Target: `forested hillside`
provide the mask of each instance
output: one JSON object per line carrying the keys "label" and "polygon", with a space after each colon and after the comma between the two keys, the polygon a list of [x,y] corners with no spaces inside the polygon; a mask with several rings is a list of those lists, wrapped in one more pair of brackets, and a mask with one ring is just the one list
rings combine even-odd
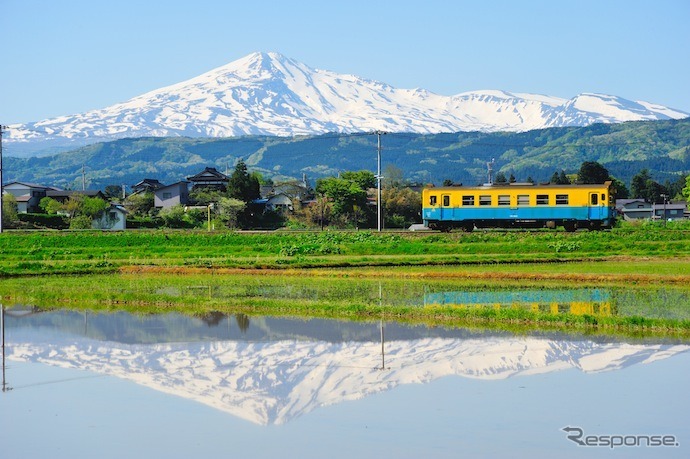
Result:
{"label": "forested hillside", "polygon": [[[690,173],[690,119],[679,120],[599,124],[587,127],[555,128],[517,133],[494,133],[464,132],[429,135],[393,133],[382,136],[382,169],[391,163],[403,171],[407,179],[415,182],[440,184],[445,180],[472,185],[486,182],[486,162],[495,160],[494,170],[514,175],[519,180],[547,181],[556,170],[574,174],[584,161],[599,161],[615,176],[628,184],[633,175],[646,167],[657,182],[674,181],[681,175]],[[4,182],[25,181],[69,188],[81,188],[82,170],[84,166],[88,188],[100,189],[111,184],[133,184],[146,177],[156,178],[165,183],[171,183],[195,174],[208,165],[222,171],[231,170],[238,159],[243,159],[251,170],[260,171],[265,178],[277,179],[306,177],[311,180],[349,170],[376,170],[377,136],[372,134],[360,133],[288,138],[258,136],[220,139],[162,138],[127,139],[96,144],[53,156],[27,159],[5,158]]]}

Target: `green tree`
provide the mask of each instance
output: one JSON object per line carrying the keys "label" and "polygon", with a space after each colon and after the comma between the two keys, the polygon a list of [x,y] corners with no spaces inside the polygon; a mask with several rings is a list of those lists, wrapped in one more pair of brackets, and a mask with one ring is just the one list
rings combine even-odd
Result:
{"label": "green tree", "polygon": [[391,188],[382,189],[382,204],[384,209],[385,227],[407,227],[412,224],[421,221],[420,213],[421,209],[421,194],[409,188]]}
{"label": "green tree", "polygon": [[613,195],[614,199],[626,199],[630,197],[630,193],[624,182],[612,176],[611,178],[613,190]]}
{"label": "green tree", "polygon": [[578,182],[585,184],[602,184],[611,179],[607,169],[599,163],[595,161],[587,161],[583,162],[578,172]]}
{"label": "green tree", "polygon": [[652,179],[648,169],[643,169],[632,177],[631,182],[630,194],[633,199],[646,199],[646,194],[647,181]]}
{"label": "green tree", "polygon": [[388,164],[385,168],[383,173],[382,188],[398,188],[406,186],[407,182],[404,178],[403,170],[392,164]]}
{"label": "green tree", "polygon": [[8,226],[6,227],[13,226],[18,222],[17,204],[15,196],[10,193],[2,195],[2,209],[0,210],[2,213],[2,221],[3,227]]}
{"label": "green tree", "polygon": [[93,220],[89,217],[85,215],[79,215],[70,219],[70,226],[69,224],[70,229],[91,229]]}
{"label": "green tree", "polygon": [[122,186],[118,185],[110,184],[112,185],[107,185],[104,189],[104,195],[110,200],[116,200],[123,199],[123,195]]}
{"label": "green tree", "polygon": [[504,172],[499,171],[498,173],[497,171],[494,181],[494,183],[499,184],[504,184],[508,183],[508,180]]}
{"label": "green tree", "polygon": [[63,209],[63,205],[56,200],[50,197],[43,197],[39,203],[39,207],[47,214],[56,214]]}
{"label": "green tree", "polygon": [[688,175],[685,179],[685,186],[682,190],[681,194],[686,200],[690,200],[690,175]]}
{"label": "green tree", "polygon": [[259,179],[254,175],[250,175],[247,170],[247,167],[243,160],[239,160],[232,174],[229,179],[228,188],[228,196],[242,201],[248,203],[260,197],[260,188]]}
{"label": "green tree", "polygon": [[83,196],[75,195],[69,198],[62,206],[62,210],[64,210],[70,220],[78,215],[82,205]]}
{"label": "green tree", "polygon": [[316,192],[326,196],[331,201],[333,218],[338,218],[346,222],[355,221],[355,205],[360,212],[367,207],[367,195],[365,190],[361,188],[359,184],[353,181],[342,178],[329,177],[317,181]]}
{"label": "green tree", "polygon": [[341,174],[341,178],[355,183],[363,190],[377,187],[377,182],[375,174],[373,172],[365,170],[361,170],[359,171],[346,171]]}
{"label": "green tree", "polygon": [[554,172],[549,182],[553,184],[566,185],[571,183],[564,171],[562,168],[559,174],[558,170]]}
{"label": "green tree", "polygon": [[84,215],[92,219],[100,217],[108,206],[107,202],[97,197],[91,197],[85,196],[82,200],[81,204],[81,208],[79,210],[80,214]]}
{"label": "green tree", "polygon": [[154,208],[154,204],[155,200],[153,192],[147,192],[143,193],[139,193],[128,196],[125,202],[125,206],[130,213],[135,216],[148,216]]}
{"label": "green tree", "polygon": [[218,214],[222,222],[230,228],[234,228],[238,225],[239,217],[247,205],[243,201],[233,198],[226,198],[224,197],[219,199],[218,204]]}

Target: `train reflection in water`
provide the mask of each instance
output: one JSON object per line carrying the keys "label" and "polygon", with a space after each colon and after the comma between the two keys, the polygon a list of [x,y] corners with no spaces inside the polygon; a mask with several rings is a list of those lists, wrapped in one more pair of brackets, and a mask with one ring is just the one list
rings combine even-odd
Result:
{"label": "train reflection in water", "polygon": [[581,315],[586,314],[605,316],[616,315],[615,306],[612,311],[611,291],[607,289],[586,289],[540,290],[459,291],[426,293],[424,297],[424,306],[453,306],[464,308],[492,307],[496,309],[507,308],[519,308],[536,312],[557,314],[566,313]]}

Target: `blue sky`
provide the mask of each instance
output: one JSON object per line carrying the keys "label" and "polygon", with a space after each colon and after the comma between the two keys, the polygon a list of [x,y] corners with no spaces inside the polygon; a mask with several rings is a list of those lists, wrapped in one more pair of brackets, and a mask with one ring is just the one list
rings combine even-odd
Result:
{"label": "blue sky", "polygon": [[256,51],[276,51],[313,67],[378,80],[400,88],[422,88],[444,95],[483,89],[500,89],[512,92],[529,92],[569,98],[583,92],[598,92],[657,103],[690,112],[690,0],[468,1],[385,1],[149,0],[0,0],[0,37],[2,41],[0,76],[0,124],[34,121],[106,107],[160,87],[183,81]]}

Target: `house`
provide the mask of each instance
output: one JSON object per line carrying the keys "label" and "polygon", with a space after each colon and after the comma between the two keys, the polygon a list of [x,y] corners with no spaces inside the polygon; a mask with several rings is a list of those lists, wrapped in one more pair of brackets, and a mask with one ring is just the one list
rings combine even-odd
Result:
{"label": "house", "polygon": [[188,177],[187,180],[192,183],[192,189],[199,188],[206,188],[215,189],[226,192],[229,181],[229,177],[212,167],[206,167],[203,171],[191,177]]}
{"label": "house", "polygon": [[100,216],[92,221],[92,229],[111,230],[126,230],[126,220],[127,212],[123,206],[115,204],[111,204]]}
{"label": "house", "polygon": [[86,197],[94,198],[98,198],[103,200],[107,200],[105,196],[101,191],[97,190],[62,190],[52,189],[47,191],[46,192],[46,197],[49,197],[61,203],[65,203],[67,201],[71,198]]}
{"label": "house", "polygon": [[159,188],[154,191],[154,207],[166,209],[178,205],[186,206],[189,202],[189,181],[181,181],[176,183]]}
{"label": "house", "polygon": [[291,198],[285,194],[281,193],[281,194],[274,195],[267,199],[265,205],[265,209],[267,210],[281,213],[290,211],[294,211],[293,203]]}
{"label": "house", "polygon": [[24,182],[11,182],[3,187],[3,192],[14,195],[17,205],[17,209],[18,213],[40,212],[39,204],[41,199],[45,197],[48,191],[58,191],[59,188]]}
{"label": "house", "polygon": [[684,218],[687,211],[687,203],[683,201],[679,201],[675,203],[655,204],[652,207],[653,214],[652,218],[669,221],[672,220],[680,220]]}
{"label": "house", "polygon": [[147,192],[151,192],[163,187],[164,187],[164,184],[155,179],[146,178],[136,184],[131,186],[132,194]]}
{"label": "house", "polygon": [[652,218],[653,213],[652,206],[643,199],[617,199],[615,205],[616,210],[623,219],[627,221]]}
{"label": "house", "polygon": [[295,199],[301,201],[307,201],[313,194],[312,190],[309,187],[306,182],[306,178],[304,178],[302,182],[296,181],[288,182],[272,185],[265,185],[260,187],[260,194],[262,198],[269,198],[273,196],[282,194],[286,196],[291,200]]}

